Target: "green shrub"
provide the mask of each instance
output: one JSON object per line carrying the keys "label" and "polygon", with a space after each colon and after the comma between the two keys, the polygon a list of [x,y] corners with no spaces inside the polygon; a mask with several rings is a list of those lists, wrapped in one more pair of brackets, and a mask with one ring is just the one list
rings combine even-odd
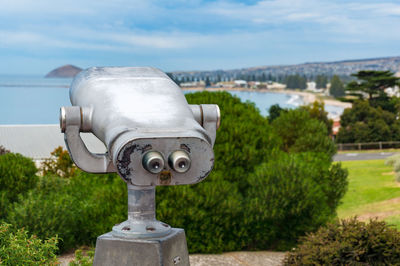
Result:
{"label": "green shrub", "polygon": [[14,202],[18,199],[18,195],[24,194],[25,193],[35,186],[38,179],[36,175],[37,170],[32,160],[25,157],[19,154],[8,153],[0,156],[0,218],[4,218],[9,208],[11,203]]}
{"label": "green shrub", "polygon": [[111,230],[113,225],[126,219],[127,212],[126,193],[126,187],[120,178],[115,175],[94,175],[81,172],[76,175],[68,179],[55,176],[46,176],[41,178],[36,188],[32,190],[19,202],[15,204],[7,217],[9,222],[20,227],[24,227],[41,238],[48,238],[57,235],[60,237],[60,250],[63,251],[84,244],[94,244],[97,237],[102,234]]}
{"label": "green shrub", "polygon": [[273,132],[267,118],[263,117],[253,103],[250,102],[242,103],[238,97],[233,96],[227,92],[200,92],[185,95],[190,104],[219,104],[221,115],[221,125],[217,132],[216,142],[214,146],[215,160],[214,170],[224,172],[226,181],[237,182],[242,190],[246,184],[244,176],[247,176],[249,172],[253,171],[256,166],[265,161],[281,148],[280,140]]}
{"label": "green shrub", "polygon": [[245,244],[246,224],[242,223],[243,205],[243,197],[239,191],[238,187],[238,183],[234,183],[224,180],[223,172],[216,171],[208,180],[196,185],[168,187],[169,188],[157,187],[157,218],[162,221],[167,223],[174,227],[184,228],[186,233],[190,252],[213,253],[231,250],[240,250]]}
{"label": "green shrub", "polygon": [[41,165],[40,170],[43,175],[57,175],[63,177],[70,177],[74,175],[77,169],[69,155],[68,151],[63,149],[60,145],[52,152],[51,153],[51,157],[46,159]]}
{"label": "green shrub", "polygon": [[384,110],[380,107],[372,107],[369,102],[365,100],[366,101],[358,101],[354,102],[353,107],[345,109],[341,117],[341,126],[336,139],[338,143],[359,143],[366,142],[389,141],[395,141],[400,139],[400,121],[396,118],[396,114]]}
{"label": "green shrub", "polygon": [[58,239],[56,237],[43,241],[34,236],[28,236],[27,232],[23,229],[14,229],[10,224],[2,223],[0,225],[0,264],[5,265],[56,265],[56,257],[55,253],[57,250],[57,245]]}
{"label": "green shrub", "polygon": [[[259,166],[254,174],[249,175],[248,180],[250,187],[246,196],[245,212],[243,218],[249,237],[248,248],[259,248],[287,249],[293,246],[300,235],[314,230],[328,221],[335,216],[336,205],[347,189],[346,173],[338,172],[334,165],[331,169],[322,167],[319,159],[313,159],[312,154],[305,154],[297,155],[283,154]],[[332,194],[332,179],[336,182],[335,190],[337,194]]]}
{"label": "green shrub", "polygon": [[75,252],[75,257],[73,261],[69,263],[69,266],[91,266],[93,265],[94,253],[94,249],[85,250],[79,249],[78,248]]}
{"label": "green shrub", "polygon": [[340,222],[329,224],[325,227],[321,227],[316,233],[312,233],[303,238],[299,247],[290,252],[285,260],[286,265],[400,265],[400,232],[388,225],[383,221],[372,220],[368,223],[357,221],[357,218],[346,220]]}
{"label": "green shrub", "polygon": [[325,123],[317,118],[312,118],[310,112],[305,109],[297,109],[293,110],[289,110],[283,113],[272,122],[273,129],[283,142],[283,150],[287,152],[303,152],[310,151],[323,153],[332,156],[336,153],[336,149],[334,143],[329,136],[326,123],[330,122],[329,120]]}

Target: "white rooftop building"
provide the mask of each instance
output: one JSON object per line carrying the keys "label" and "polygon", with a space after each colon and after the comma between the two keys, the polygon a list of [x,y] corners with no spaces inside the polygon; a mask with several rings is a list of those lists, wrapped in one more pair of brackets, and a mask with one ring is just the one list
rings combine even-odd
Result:
{"label": "white rooftop building", "polygon": [[[51,152],[55,150],[57,147],[61,146],[65,149],[64,135],[61,131],[59,125],[0,125],[0,145],[14,153],[19,153],[36,161],[41,161],[51,156]],[[106,150],[104,144],[91,133],[81,133],[82,138],[87,147],[91,152],[98,153],[104,153]]]}

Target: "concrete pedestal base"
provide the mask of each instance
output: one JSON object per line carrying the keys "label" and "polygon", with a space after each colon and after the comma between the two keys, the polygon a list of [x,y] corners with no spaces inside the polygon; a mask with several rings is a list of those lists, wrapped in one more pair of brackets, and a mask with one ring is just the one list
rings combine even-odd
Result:
{"label": "concrete pedestal base", "polygon": [[176,228],[172,228],[171,233],[164,237],[144,239],[127,239],[114,237],[110,232],[98,237],[96,244],[96,247],[93,266],[97,266],[149,266],[176,266],[174,265],[185,266],[189,265],[189,259],[185,234],[183,229]]}

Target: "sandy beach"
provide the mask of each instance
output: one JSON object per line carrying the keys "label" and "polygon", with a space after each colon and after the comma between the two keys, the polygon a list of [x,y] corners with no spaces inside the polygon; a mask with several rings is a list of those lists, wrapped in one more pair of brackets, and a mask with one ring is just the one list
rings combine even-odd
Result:
{"label": "sandy beach", "polygon": [[[200,91],[241,91],[252,92],[273,93],[277,93],[288,94],[299,95],[303,100],[305,104],[310,104],[321,99],[318,99],[317,95],[314,94],[310,92],[306,92],[290,90],[285,90],[263,89],[257,89],[257,90],[245,88],[208,88],[206,89],[202,87],[195,87],[191,88],[182,88],[183,90]],[[343,102],[337,100],[331,99],[323,99],[323,102],[327,105],[340,107],[345,108],[351,108],[352,104],[351,103]]]}

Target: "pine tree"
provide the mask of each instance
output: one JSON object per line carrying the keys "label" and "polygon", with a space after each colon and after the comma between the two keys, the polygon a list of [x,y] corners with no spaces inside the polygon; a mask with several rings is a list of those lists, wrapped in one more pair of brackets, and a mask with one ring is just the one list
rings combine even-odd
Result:
{"label": "pine tree", "polygon": [[330,95],[334,96],[335,98],[344,96],[345,94],[344,86],[342,82],[338,76],[336,75],[334,75],[331,80],[330,93]]}

